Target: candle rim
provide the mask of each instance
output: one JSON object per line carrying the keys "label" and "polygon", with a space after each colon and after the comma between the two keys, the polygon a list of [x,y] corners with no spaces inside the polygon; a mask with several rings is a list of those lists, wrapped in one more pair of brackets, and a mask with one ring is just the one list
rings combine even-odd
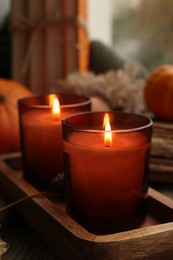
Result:
{"label": "candle rim", "polygon": [[93,129],[77,127],[78,126],[68,124],[66,121],[67,120],[75,116],[94,114],[99,113],[97,114],[106,113],[111,113],[120,114],[133,115],[143,117],[147,119],[148,120],[148,124],[143,125],[138,127],[133,127],[125,129],[111,129],[111,132],[114,133],[121,133],[134,132],[143,130],[148,128],[152,126],[153,124],[153,123],[152,119],[147,116],[135,113],[124,112],[118,111],[87,111],[85,112],[81,112],[66,116],[62,121],[62,125],[72,129],[75,130],[82,132],[95,133],[104,133],[105,131],[105,129]]}
{"label": "candle rim", "polygon": [[[73,108],[87,105],[91,105],[92,102],[91,97],[82,96],[76,95],[68,95],[57,93],[50,93],[46,95],[41,95],[33,94],[32,96],[28,96],[23,98],[20,98],[18,101],[18,103],[20,103],[26,107],[42,109],[47,109],[51,108],[51,105],[47,104],[31,104],[30,105],[29,100],[43,98],[48,96],[52,94],[58,95],[57,96],[57,98],[62,97],[62,98],[64,97],[68,99],[69,98],[75,98],[75,102],[74,103],[62,104],[60,102],[60,106],[62,109],[67,108]],[[81,100],[79,99],[83,99],[84,100]],[[28,104],[27,102],[28,100]]]}

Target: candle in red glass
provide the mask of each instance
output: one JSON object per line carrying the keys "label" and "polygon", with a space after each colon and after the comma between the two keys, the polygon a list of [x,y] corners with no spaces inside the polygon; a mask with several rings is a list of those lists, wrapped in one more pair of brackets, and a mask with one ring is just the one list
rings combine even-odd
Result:
{"label": "candle in red glass", "polygon": [[66,182],[67,208],[68,211],[81,216],[92,218],[112,219],[127,216],[132,214],[138,210],[142,198],[146,196],[147,191],[144,182],[147,178],[147,168],[148,156],[151,143],[151,120],[143,116],[125,113],[109,112],[93,112],[89,113],[83,113],[66,117],[63,121],[63,129],[64,149],[67,167],[65,171],[67,183]]}
{"label": "candle in red glass", "polygon": [[44,189],[48,187],[52,179],[56,177],[58,173],[63,172],[63,162],[62,139],[62,119],[69,114],[90,110],[90,99],[83,97],[60,95],[51,94],[44,96],[36,96],[20,99],[18,103],[19,107],[19,113],[21,137],[21,144],[23,161],[24,171],[24,177],[39,189]]}

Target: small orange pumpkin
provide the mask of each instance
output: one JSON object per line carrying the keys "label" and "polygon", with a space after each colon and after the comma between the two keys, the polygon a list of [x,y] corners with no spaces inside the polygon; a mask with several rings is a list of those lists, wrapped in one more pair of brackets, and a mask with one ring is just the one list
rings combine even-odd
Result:
{"label": "small orange pumpkin", "polygon": [[19,126],[17,100],[22,97],[31,95],[31,91],[24,86],[20,84],[19,83],[9,79],[4,79],[0,78],[0,153],[6,153],[20,150],[20,149]]}
{"label": "small orange pumpkin", "polygon": [[173,120],[173,65],[165,64],[155,69],[151,74],[147,80],[144,90],[144,96],[146,105],[150,112],[151,112],[156,116],[165,119],[169,120]]}

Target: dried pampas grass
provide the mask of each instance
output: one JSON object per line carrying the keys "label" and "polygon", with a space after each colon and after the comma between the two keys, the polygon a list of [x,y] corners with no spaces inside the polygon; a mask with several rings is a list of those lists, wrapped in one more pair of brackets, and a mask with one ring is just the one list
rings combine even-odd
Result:
{"label": "dried pampas grass", "polygon": [[98,96],[106,100],[112,109],[115,110],[119,109],[128,112],[138,113],[142,113],[146,111],[146,108],[144,100],[144,93],[145,79],[141,76],[143,73],[143,68],[139,64],[133,63],[126,63],[122,69],[116,70],[112,70],[104,74],[95,75],[95,74],[91,72],[87,72],[83,74],[77,73],[77,72],[69,74],[66,80],[60,81],[57,82],[57,89],[60,93],[81,95],[88,96]]}

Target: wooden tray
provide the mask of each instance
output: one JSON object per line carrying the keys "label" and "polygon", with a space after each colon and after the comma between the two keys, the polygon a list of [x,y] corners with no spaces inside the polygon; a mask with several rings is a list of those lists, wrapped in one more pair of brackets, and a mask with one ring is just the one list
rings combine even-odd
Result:
{"label": "wooden tray", "polygon": [[[127,229],[126,231],[109,234],[99,235],[90,232],[66,214],[63,200],[53,202],[47,198],[30,198],[17,205],[16,208],[19,212],[31,226],[40,236],[57,254],[62,259],[106,259],[125,259],[173,259],[173,200],[150,188],[147,200],[146,214],[142,222],[134,229]],[[39,192],[36,189],[23,179],[20,167],[20,153],[2,155],[0,158],[0,189],[2,194],[10,201],[15,201],[25,196],[30,196]]]}

